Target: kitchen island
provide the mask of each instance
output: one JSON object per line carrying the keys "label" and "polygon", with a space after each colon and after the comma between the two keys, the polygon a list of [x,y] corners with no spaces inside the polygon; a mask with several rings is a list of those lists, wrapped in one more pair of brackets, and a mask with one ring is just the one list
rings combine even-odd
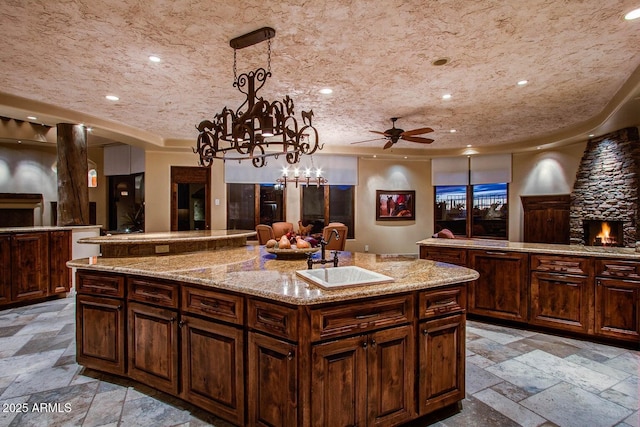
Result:
{"label": "kitchen island", "polygon": [[191,402],[237,425],[304,426],[361,425],[399,425],[464,399],[466,282],[477,279],[477,272],[467,268],[408,257],[341,252],[339,266],[356,266],[395,278],[393,282],[326,290],[300,279],[295,272],[306,268],[306,260],[280,260],[259,246],[248,246],[165,256],[113,258],[95,257],[70,261],[67,265],[77,268],[77,360],[86,367],[131,378]]}
{"label": "kitchen island", "polygon": [[418,242],[421,258],[467,266],[479,272],[479,278],[469,283],[467,309],[469,314],[487,319],[512,322],[557,333],[570,335],[638,348],[640,344],[640,254],[633,248],[511,242],[502,240],[429,238]]}

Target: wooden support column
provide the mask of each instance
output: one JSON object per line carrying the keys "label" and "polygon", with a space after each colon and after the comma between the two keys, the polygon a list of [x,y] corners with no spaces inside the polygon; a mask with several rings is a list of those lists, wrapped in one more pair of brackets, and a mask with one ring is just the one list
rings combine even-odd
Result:
{"label": "wooden support column", "polygon": [[65,226],[70,225],[86,225],[90,223],[88,184],[87,143],[87,134],[84,126],[65,123],[57,124],[57,172],[58,192],[57,215],[57,225]]}

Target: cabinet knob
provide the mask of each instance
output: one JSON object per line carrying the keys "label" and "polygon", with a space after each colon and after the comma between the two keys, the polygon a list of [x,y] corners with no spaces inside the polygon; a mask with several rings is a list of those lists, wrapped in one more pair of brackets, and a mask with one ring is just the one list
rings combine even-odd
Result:
{"label": "cabinet knob", "polygon": [[181,329],[186,323],[185,321],[181,320],[180,320],[178,324],[178,325]]}
{"label": "cabinet knob", "polygon": [[177,319],[174,317],[172,317],[168,320],[172,323],[174,323]]}
{"label": "cabinet knob", "polygon": [[293,359],[294,355],[293,351],[290,350],[287,354],[287,358],[289,361]]}
{"label": "cabinet knob", "polygon": [[368,345],[367,341],[365,341],[362,343],[362,347],[365,349],[366,349]]}
{"label": "cabinet knob", "polygon": [[426,329],[425,328],[422,332],[425,336],[428,335],[428,330]]}
{"label": "cabinet knob", "polygon": [[372,339],[371,342],[371,346],[375,348],[376,344],[376,343],[375,339]]}

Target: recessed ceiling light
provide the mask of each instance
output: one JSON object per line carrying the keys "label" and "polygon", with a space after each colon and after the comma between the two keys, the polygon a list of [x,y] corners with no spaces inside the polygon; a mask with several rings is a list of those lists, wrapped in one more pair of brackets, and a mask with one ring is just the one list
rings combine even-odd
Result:
{"label": "recessed ceiling light", "polygon": [[118,101],[119,99],[120,98],[114,95],[106,95],[106,99],[110,100],[111,101]]}
{"label": "recessed ceiling light", "polygon": [[373,155],[373,158],[377,158],[377,155]]}
{"label": "recessed ceiling light", "polygon": [[92,132],[92,127],[88,127],[86,128],[87,132]]}
{"label": "recessed ceiling light", "polygon": [[322,94],[330,94],[334,91],[330,88],[323,88],[318,91]]}
{"label": "recessed ceiling light", "polygon": [[447,100],[452,98],[452,95],[450,94],[446,94],[442,96],[442,99]]}
{"label": "recessed ceiling light", "polygon": [[27,119],[32,120],[37,120],[37,117],[33,116],[27,116]]}
{"label": "recessed ceiling light", "polygon": [[472,146],[473,145],[469,144],[465,146],[468,148],[471,148]]}
{"label": "recessed ceiling light", "polygon": [[518,87],[519,86],[523,86],[527,84],[528,84],[528,80],[521,80],[517,82]]}
{"label": "recessed ceiling light", "polygon": [[627,13],[624,18],[626,19],[624,20],[632,20],[636,19],[640,17],[640,8],[638,8]]}
{"label": "recessed ceiling light", "polygon": [[590,134],[587,136],[592,137],[596,136],[594,135],[596,134]]}
{"label": "recessed ceiling light", "polygon": [[409,157],[405,156],[404,155],[404,159],[407,159]]}
{"label": "recessed ceiling light", "polygon": [[538,145],[537,150],[539,150],[543,147],[539,146]]}
{"label": "recessed ceiling light", "polygon": [[157,56],[153,55],[151,55],[150,57],[149,55],[149,60],[156,63],[161,62],[161,58]]}
{"label": "recessed ceiling light", "polygon": [[23,142],[20,140],[18,140],[17,143],[20,144]]}
{"label": "recessed ceiling light", "polygon": [[455,129],[450,129],[450,133],[455,133],[458,131]]}

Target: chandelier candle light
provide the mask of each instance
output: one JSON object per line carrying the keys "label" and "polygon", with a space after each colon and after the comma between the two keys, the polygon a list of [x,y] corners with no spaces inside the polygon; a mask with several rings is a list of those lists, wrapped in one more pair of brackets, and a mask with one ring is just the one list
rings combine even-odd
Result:
{"label": "chandelier candle light", "polygon": [[[233,86],[246,96],[245,101],[234,111],[226,107],[211,120],[203,120],[197,127],[199,134],[196,147],[192,150],[199,155],[199,165],[210,167],[214,159],[231,160],[250,160],[255,167],[265,166],[267,157],[278,157],[283,154],[288,164],[293,165],[298,163],[301,155],[310,155],[321,148],[317,131],[312,125],[313,110],[301,111],[302,127],[294,117],[294,102],[287,94],[282,101],[270,102],[256,95],[271,75],[271,38],[275,36],[275,29],[266,27],[230,40],[230,45],[234,50],[234,81]],[[247,73],[237,74],[236,63],[236,50],[268,40],[268,69],[261,68]],[[266,150],[273,145],[277,150]]]}
{"label": "chandelier candle light", "polygon": [[287,184],[293,182],[297,188],[299,183],[306,183],[307,186],[313,184],[319,186],[327,184],[328,180],[322,177],[322,170],[318,168],[314,170],[313,157],[311,157],[311,168],[306,168],[302,176],[300,176],[300,169],[296,167],[293,171],[293,176],[289,176],[289,167],[283,167],[282,172],[282,177],[277,179],[276,183],[281,186],[286,188]]}

